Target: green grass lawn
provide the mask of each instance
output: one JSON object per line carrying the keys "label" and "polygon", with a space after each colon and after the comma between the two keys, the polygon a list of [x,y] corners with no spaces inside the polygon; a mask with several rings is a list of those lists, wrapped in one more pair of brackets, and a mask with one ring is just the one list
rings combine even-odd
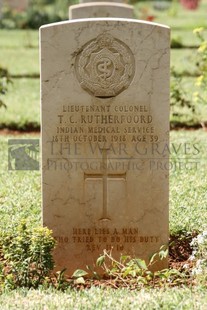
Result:
{"label": "green grass lawn", "polygon": [[32,137],[30,135],[20,136],[1,136],[0,139],[0,156],[1,160],[0,169],[0,211],[1,223],[0,225],[1,229],[8,229],[8,227],[14,223],[18,223],[22,219],[26,219],[30,225],[40,225],[41,221],[41,206],[40,171],[8,171],[8,139],[13,138],[39,138],[39,134]]}
{"label": "green grass lawn", "polygon": [[120,289],[116,290],[112,289],[107,289],[94,288],[82,291],[70,290],[63,293],[52,290],[24,290],[24,289],[2,295],[0,301],[0,307],[5,310],[9,309],[14,310],[18,309],[25,310],[74,310],[153,310],[157,310],[161,309],[166,310],[198,310],[205,310],[207,307],[207,297],[206,290],[202,288],[158,289],[151,290],[131,291],[124,289]]}
{"label": "green grass lawn", "polygon": [[38,31],[36,30],[9,30],[1,29],[0,34],[1,42],[1,46],[3,46],[6,48],[29,48],[27,49],[34,48],[38,48],[38,39],[39,41],[38,35]]}
{"label": "green grass lawn", "polygon": [[194,34],[192,29],[182,30],[171,29],[171,38],[180,38],[181,43],[186,47],[195,47],[199,46],[200,42],[196,35]]}
{"label": "green grass lawn", "polygon": [[3,67],[8,69],[11,75],[31,75],[31,76],[35,75],[39,75],[39,51],[37,48],[13,47],[6,47],[2,47],[0,50],[0,65]]}
{"label": "green grass lawn", "polygon": [[[171,132],[171,163],[172,165],[170,175],[170,230],[172,234],[184,230],[191,233],[194,230],[204,230],[207,222],[207,177],[206,173],[207,169],[207,133],[201,130],[196,131],[175,131]],[[176,156],[176,149],[177,151],[180,145],[180,148]]]}
{"label": "green grass lawn", "polygon": [[171,49],[171,67],[174,67],[177,72],[184,75],[195,75],[198,70],[197,71],[196,64],[196,49]]}
{"label": "green grass lawn", "polygon": [[13,83],[9,85],[9,90],[4,99],[8,109],[1,108],[0,115],[0,128],[20,129],[21,130],[32,128],[35,129],[40,127],[40,92],[39,79],[27,79],[24,78],[20,79],[13,79]]}

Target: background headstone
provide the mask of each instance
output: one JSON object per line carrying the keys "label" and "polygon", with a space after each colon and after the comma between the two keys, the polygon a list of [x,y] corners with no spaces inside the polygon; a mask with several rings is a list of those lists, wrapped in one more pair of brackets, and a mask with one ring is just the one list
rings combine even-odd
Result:
{"label": "background headstone", "polygon": [[133,6],[125,4],[118,3],[102,2],[91,2],[93,3],[88,3],[73,5],[69,7],[69,19],[93,18],[100,17],[111,17],[128,18],[132,18],[134,17],[134,13]]}
{"label": "background headstone", "polygon": [[[121,253],[148,260],[153,253],[159,251],[160,246],[168,243],[168,206],[169,148],[168,144],[169,134],[169,69],[170,31],[168,27],[140,21],[107,18],[99,20],[93,19],[64,22],[41,27],[41,87],[42,109],[42,181],[43,203],[43,223],[51,229],[58,244],[54,254],[57,269],[61,270],[66,267],[69,275],[79,268],[85,269],[86,265],[92,266],[104,249],[112,250],[112,255],[119,260]],[[167,268],[167,258],[155,264],[154,269]]]}

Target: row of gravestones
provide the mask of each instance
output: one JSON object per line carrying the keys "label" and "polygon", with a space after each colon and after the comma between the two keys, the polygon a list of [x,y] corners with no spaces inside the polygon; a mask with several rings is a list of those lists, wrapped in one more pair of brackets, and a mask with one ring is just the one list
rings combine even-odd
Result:
{"label": "row of gravestones", "polygon": [[[72,6],[69,10],[69,18],[72,19],[76,18],[97,17],[112,17],[110,16],[118,17],[131,18],[133,15],[133,8],[129,5],[122,3],[127,3],[127,1],[121,0],[112,0],[108,1],[98,0],[80,0],[80,3],[84,4],[76,6]],[[2,5],[5,5],[11,8],[19,11],[23,11],[27,9],[30,0],[0,0],[0,13]],[[191,9],[197,9],[199,2],[199,0],[181,0],[181,4],[186,8]],[[159,1],[154,5],[157,7],[163,7],[167,6],[166,1]],[[115,3],[117,4],[117,7],[113,6],[114,5],[110,6],[110,3],[114,4]],[[108,5],[104,5],[104,2],[108,2]],[[85,4],[90,1],[90,4]],[[118,5],[120,3],[123,5]]]}
{"label": "row of gravestones", "polygon": [[[125,2],[121,0],[107,1],[95,1],[81,0],[81,4],[69,6],[69,19],[87,18],[98,17],[108,17],[133,18],[133,7],[129,5],[122,3]],[[3,0],[3,4],[13,9],[20,11],[26,10],[28,6],[29,2],[28,0]]]}
{"label": "row of gravestones", "polygon": [[[41,56],[41,102],[42,176],[43,224],[52,229],[57,245],[54,255],[57,270],[67,268],[68,276],[77,268],[84,269],[86,265],[93,265],[105,248],[117,259],[123,254],[139,257],[148,261],[150,256],[159,250],[160,246],[168,243],[168,193],[169,161],[168,157],[169,121],[169,69],[170,31],[167,26],[132,19],[116,18],[104,18],[82,19],[89,16],[88,6],[93,13],[105,5],[90,3],[71,7],[72,20],[44,26],[40,28]],[[121,3],[107,4],[114,16],[132,17],[132,8]],[[156,270],[167,267],[167,258],[153,265]]]}

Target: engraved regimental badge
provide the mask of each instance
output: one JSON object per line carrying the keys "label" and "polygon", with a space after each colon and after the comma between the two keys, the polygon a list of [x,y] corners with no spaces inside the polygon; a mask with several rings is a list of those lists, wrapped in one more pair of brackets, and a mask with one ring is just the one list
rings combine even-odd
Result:
{"label": "engraved regimental badge", "polygon": [[85,45],[82,48],[76,59],[75,68],[77,78],[82,88],[96,97],[104,98],[116,96],[127,88],[128,88],[134,76],[135,61],[132,53],[128,46],[124,43],[108,34],[105,33],[100,35],[95,39],[89,42]]}

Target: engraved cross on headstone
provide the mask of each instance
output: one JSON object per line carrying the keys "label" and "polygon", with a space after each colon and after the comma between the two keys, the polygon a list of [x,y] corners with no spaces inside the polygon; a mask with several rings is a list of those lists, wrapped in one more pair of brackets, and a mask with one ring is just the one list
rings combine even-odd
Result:
{"label": "engraved cross on headstone", "polygon": [[109,173],[107,170],[108,158],[107,153],[109,149],[101,149],[102,153],[102,169],[101,173],[84,173],[84,180],[89,179],[102,179],[103,185],[103,194],[102,192],[103,198],[103,204],[102,217],[98,220],[110,220],[109,216],[108,215],[108,210],[107,206],[108,202],[108,179],[112,179],[110,178],[117,179],[122,179],[126,180],[126,172],[124,173]]}

